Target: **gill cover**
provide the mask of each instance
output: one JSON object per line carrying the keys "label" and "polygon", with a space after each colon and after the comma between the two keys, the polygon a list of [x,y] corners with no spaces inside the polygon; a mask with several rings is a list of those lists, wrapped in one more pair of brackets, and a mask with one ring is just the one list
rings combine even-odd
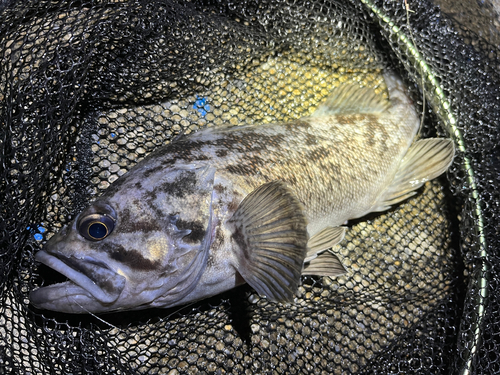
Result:
{"label": "gill cover", "polygon": [[[185,241],[186,236],[192,231],[178,229],[177,223],[181,215],[174,215],[169,218],[168,236],[172,242],[172,251],[169,252],[164,275],[160,275],[160,279],[165,280],[165,285],[161,288],[164,292],[145,307],[168,307],[176,304],[191,292],[197,285],[207,264],[210,246],[212,242],[212,233],[213,211],[212,203],[213,199],[213,188],[216,169],[210,166],[199,166],[190,164],[181,168],[196,173],[196,200],[197,209],[196,222],[206,230],[200,243],[195,245]],[[195,199],[195,197],[187,195],[187,200]]]}

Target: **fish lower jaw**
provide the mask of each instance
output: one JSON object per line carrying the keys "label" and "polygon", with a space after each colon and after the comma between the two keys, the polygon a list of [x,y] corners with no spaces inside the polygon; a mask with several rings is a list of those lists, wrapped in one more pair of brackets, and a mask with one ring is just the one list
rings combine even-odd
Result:
{"label": "fish lower jaw", "polygon": [[42,309],[68,313],[89,313],[88,305],[89,301],[97,302],[93,296],[85,290],[70,280],[64,282],[42,287],[35,290],[30,293],[30,303],[37,308]]}
{"label": "fish lower jaw", "polygon": [[105,304],[95,298],[87,291],[70,280],[63,282],[38,288],[30,293],[30,301],[33,306],[39,309],[48,310],[65,313],[74,314],[102,313],[119,310],[115,303]]}
{"label": "fish lower jaw", "polygon": [[[36,255],[36,260],[42,263],[70,279],[68,281],[43,287],[33,292],[30,298],[35,306],[52,310],[60,311],[67,310],[61,301],[72,304],[69,299],[73,298],[76,304],[81,303],[89,304],[95,308],[97,303],[104,308],[97,308],[103,311],[109,310],[109,305],[113,304],[118,298],[125,287],[125,278],[102,264],[90,258],[86,259],[81,259],[54,255],[47,252],[41,249]],[[87,307],[87,312],[92,310]],[[88,275],[92,275],[92,280]],[[86,305],[83,305],[85,310]]]}
{"label": "fish lower jaw", "polygon": [[41,287],[31,292],[29,296],[30,302],[35,308],[43,310],[48,310],[65,313],[74,314],[94,314],[116,312],[123,310],[139,309],[151,307],[146,302],[144,306],[131,306],[123,305],[124,300],[127,301],[131,298],[126,298],[110,303],[104,303],[98,300],[85,289],[76,284],[71,279],[63,282]]}

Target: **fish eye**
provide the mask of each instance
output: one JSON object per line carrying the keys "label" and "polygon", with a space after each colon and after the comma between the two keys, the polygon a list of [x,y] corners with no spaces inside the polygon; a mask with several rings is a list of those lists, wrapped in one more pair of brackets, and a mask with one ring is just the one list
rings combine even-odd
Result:
{"label": "fish eye", "polygon": [[78,230],[80,234],[87,239],[94,241],[99,241],[105,238],[113,231],[115,223],[114,219],[108,215],[104,214],[90,214],[80,219],[78,223]]}

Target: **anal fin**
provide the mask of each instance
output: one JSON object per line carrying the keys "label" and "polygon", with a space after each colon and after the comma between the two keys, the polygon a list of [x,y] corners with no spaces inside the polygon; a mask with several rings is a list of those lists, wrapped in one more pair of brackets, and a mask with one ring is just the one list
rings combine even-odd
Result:
{"label": "anal fin", "polygon": [[228,227],[232,232],[232,240],[236,243],[235,252],[237,261],[236,268],[245,281],[260,294],[265,296],[272,301],[288,302],[292,301],[299,285],[301,272],[307,249],[308,236],[307,231],[307,224],[302,206],[289,190],[283,182],[275,181],[261,186],[245,197],[228,223]]}
{"label": "anal fin", "polygon": [[305,264],[301,275],[306,275],[327,276],[334,277],[342,275],[346,273],[346,270],[337,256],[329,250],[318,255],[313,259],[309,262]]}
{"label": "anal fin", "polygon": [[449,139],[435,138],[417,140],[413,143],[404,157],[398,170],[392,182],[383,193],[377,203],[372,207],[370,211],[385,211],[391,206],[404,200],[415,194],[416,190],[421,187],[424,183],[437,177],[446,171],[452,162],[454,157],[455,150],[453,141]]}

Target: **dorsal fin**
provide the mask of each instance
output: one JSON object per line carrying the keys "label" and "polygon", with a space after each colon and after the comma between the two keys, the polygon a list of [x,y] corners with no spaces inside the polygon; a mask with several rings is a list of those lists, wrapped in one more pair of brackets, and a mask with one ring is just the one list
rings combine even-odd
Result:
{"label": "dorsal fin", "polygon": [[241,203],[232,217],[227,224],[232,233],[232,240],[238,245],[235,246],[236,268],[245,281],[249,284],[260,294],[266,296],[270,301],[291,302],[298,288],[302,268],[307,249],[307,225],[302,206],[282,182],[276,181],[261,186],[248,195]]}
{"label": "dorsal fin", "polygon": [[334,89],[328,98],[317,109],[312,115],[312,117],[319,117],[335,115],[350,114],[356,114],[377,113],[384,112],[390,106],[390,102],[386,100],[380,95],[375,93],[374,89],[352,84],[344,84],[339,87]]}

